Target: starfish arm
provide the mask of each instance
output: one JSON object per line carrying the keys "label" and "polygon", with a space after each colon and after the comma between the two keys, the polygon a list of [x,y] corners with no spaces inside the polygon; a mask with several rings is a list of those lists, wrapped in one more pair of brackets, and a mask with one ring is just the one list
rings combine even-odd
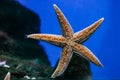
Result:
{"label": "starfish arm", "polygon": [[4,79],[5,80],[10,80],[10,73],[9,71]]}
{"label": "starfish arm", "polygon": [[72,54],[72,50],[71,46],[67,45],[63,48],[62,53],[62,54],[57,67],[53,74],[52,74],[51,78],[54,78],[61,75],[65,70],[67,67],[69,63],[73,53]]}
{"label": "starfish arm", "polygon": [[91,34],[95,32],[98,27],[99,27],[102,22],[103,22],[104,18],[102,18],[100,19],[91,25],[81,31],[77,32],[73,35],[73,39],[76,43],[77,42],[81,43],[88,39],[91,35]]}
{"label": "starfish arm", "polygon": [[57,6],[57,5],[54,4],[54,8],[57,15],[57,17],[61,26],[62,31],[62,35],[67,38],[71,38],[73,35],[73,31],[71,27],[71,26],[62,12]]}
{"label": "starfish arm", "polygon": [[64,45],[65,41],[65,38],[61,36],[57,35],[47,34],[31,34],[26,36],[28,37],[26,38],[31,38],[39,40],[42,40],[57,46],[61,46]]}
{"label": "starfish arm", "polygon": [[102,67],[102,65],[100,61],[98,59],[87,47],[83,46],[80,44],[73,42],[72,47],[73,45],[74,50],[78,52],[78,54],[85,58],[86,59],[97,65]]}

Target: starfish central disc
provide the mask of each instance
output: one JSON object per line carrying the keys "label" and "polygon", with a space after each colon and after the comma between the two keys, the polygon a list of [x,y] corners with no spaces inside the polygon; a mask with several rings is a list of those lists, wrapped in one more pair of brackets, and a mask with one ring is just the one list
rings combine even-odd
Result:
{"label": "starfish central disc", "polygon": [[72,42],[74,41],[70,40],[67,40],[66,43],[66,45],[68,45],[72,46]]}

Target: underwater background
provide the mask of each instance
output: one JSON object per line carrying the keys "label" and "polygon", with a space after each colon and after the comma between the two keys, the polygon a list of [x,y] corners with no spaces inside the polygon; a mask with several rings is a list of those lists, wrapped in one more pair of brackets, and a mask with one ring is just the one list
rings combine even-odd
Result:
{"label": "underwater background", "polygon": [[[103,68],[98,67],[95,65],[91,63],[91,68],[93,80],[105,80],[120,79],[120,49],[120,19],[120,1],[118,0],[17,0],[26,7],[32,10],[38,14],[40,16],[41,22],[40,32],[43,33],[57,34],[61,34],[60,26],[57,20],[57,18],[53,8],[53,4],[57,4],[64,14],[69,21],[74,31],[76,32],[88,26],[99,19],[99,18],[104,17],[105,19],[101,26],[100,27],[91,37],[91,38],[84,43],[82,43],[86,46],[100,59],[104,66]],[[56,63],[59,58],[61,49],[57,47],[41,41],[40,43],[44,48],[47,54],[52,66],[54,67]]]}

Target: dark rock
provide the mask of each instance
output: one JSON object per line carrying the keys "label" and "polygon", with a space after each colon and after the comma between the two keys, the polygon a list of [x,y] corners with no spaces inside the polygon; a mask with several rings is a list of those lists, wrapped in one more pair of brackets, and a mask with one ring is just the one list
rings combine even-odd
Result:
{"label": "dark rock", "polygon": [[73,54],[72,58],[65,72],[60,76],[54,79],[55,80],[92,80],[92,74],[90,68],[90,63],[85,59],[79,55],[78,56],[75,52],[75,54]]}
{"label": "dark rock", "polygon": [[5,32],[1,31],[0,32],[0,51],[3,51],[8,50],[8,46],[7,43],[8,45],[7,39],[8,41],[8,36]]}
{"label": "dark rock", "polygon": [[21,5],[21,4],[14,0],[0,0],[0,30],[4,31],[4,32],[8,33],[8,35],[16,38],[23,39],[24,39],[24,35],[32,33],[38,33],[40,29],[39,26],[40,28],[40,19],[38,15],[34,12]]}
{"label": "dark rock", "polygon": [[90,68],[90,65],[88,61],[79,55],[75,54],[74,54],[70,63],[67,69],[64,74],[64,76],[66,79],[73,80],[92,80],[91,76],[92,78],[92,76]]}
{"label": "dark rock", "polygon": [[11,73],[11,80],[25,80],[24,77],[26,75],[35,77],[39,80],[39,78],[43,78],[48,79],[48,76],[52,69],[50,67],[50,63],[44,50],[38,43],[38,41],[25,38],[25,35],[33,33],[39,33],[40,29],[40,19],[38,15],[34,12],[23,6],[18,2],[14,0],[0,0],[0,61],[7,61],[7,65],[11,65],[9,69],[0,68],[0,80],[4,80],[3,79],[8,71],[12,72]]}
{"label": "dark rock", "polygon": [[[46,60],[48,60],[46,55],[42,47],[38,45],[38,42],[34,40],[26,39],[25,40],[25,35],[28,34],[35,33],[39,33],[40,21],[39,16],[37,14],[23,6],[21,4],[14,0],[0,0],[0,42],[1,40],[0,44],[0,48],[3,49],[0,51],[8,51],[6,52],[10,51],[10,50],[17,55],[20,55],[25,56],[29,58],[29,56],[32,56],[33,58],[38,57],[36,58],[41,57],[41,59],[42,59],[46,58],[45,59],[47,62],[48,63],[50,62]],[[9,47],[9,50],[8,49]]]}

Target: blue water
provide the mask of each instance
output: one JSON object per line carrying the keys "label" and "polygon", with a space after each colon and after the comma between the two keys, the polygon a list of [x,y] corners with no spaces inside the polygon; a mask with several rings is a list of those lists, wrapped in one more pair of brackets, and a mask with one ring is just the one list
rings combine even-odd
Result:
{"label": "blue water", "polygon": [[[86,46],[100,59],[104,66],[103,68],[97,67],[96,65],[92,64],[91,63],[91,67],[93,75],[93,80],[109,80],[120,79],[120,36],[120,7],[120,1],[118,0],[19,0],[22,4],[35,12],[40,16],[41,22],[41,30],[40,28],[41,33],[60,34],[61,34],[60,27],[59,23],[58,23],[56,15],[53,8],[53,4],[57,4],[58,6],[63,12],[69,21],[73,28],[74,32],[78,31],[86,27],[91,24],[95,21],[102,17],[106,18],[98,30],[92,35],[90,39],[85,42],[84,45]],[[60,55],[61,49],[62,48],[59,48],[44,42],[40,42],[40,44],[44,47],[47,54],[51,63],[51,66],[54,66]]]}

